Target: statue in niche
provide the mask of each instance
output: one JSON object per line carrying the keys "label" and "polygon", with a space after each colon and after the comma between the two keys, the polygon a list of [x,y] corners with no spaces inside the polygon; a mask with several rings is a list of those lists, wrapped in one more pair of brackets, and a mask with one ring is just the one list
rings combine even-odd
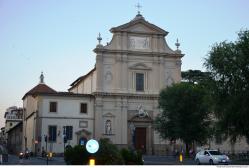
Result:
{"label": "statue in niche", "polygon": [[105,134],[109,134],[108,135],[112,134],[111,121],[109,120],[107,120],[105,124]]}
{"label": "statue in niche", "polygon": [[149,116],[147,112],[143,109],[141,103],[138,107],[137,111],[138,111],[137,115],[139,116],[137,117],[144,117]]}

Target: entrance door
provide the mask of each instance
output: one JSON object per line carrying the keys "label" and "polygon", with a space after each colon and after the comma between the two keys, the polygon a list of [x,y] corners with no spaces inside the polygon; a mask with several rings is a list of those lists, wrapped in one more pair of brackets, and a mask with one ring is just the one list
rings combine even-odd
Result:
{"label": "entrance door", "polygon": [[146,153],[146,128],[139,128],[139,127],[135,129],[135,148],[138,150],[140,150],[144,153]]}

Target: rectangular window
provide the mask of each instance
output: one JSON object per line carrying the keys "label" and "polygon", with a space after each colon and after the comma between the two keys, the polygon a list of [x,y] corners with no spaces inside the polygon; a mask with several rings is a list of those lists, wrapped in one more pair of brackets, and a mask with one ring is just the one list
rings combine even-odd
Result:
{"label": "rectangular window", "polygon": [[64,126],[63,129],[63,135],[66,135],[67,139],[68,140],[72,140],[73,134],[73,126]]}
{"label": "rectangular window", "polygon": [[87,113],[87,103],[81,103],[80,106],[80,113]]}
{"label": "rectangular window", "polygon": [[50,112],[57,112],[57,102],[50,102]]}
{"label": "rectangular window", "polygon": [[144,74],[142,73],[136,73],[136,91],[144,91]]}
{"label": "rectangular window", "polygon": [[57,132],[57,126],[49,126],[48,129],[49,129],[48,132],[49,137],[48,137],[50,142],[56,142]]}

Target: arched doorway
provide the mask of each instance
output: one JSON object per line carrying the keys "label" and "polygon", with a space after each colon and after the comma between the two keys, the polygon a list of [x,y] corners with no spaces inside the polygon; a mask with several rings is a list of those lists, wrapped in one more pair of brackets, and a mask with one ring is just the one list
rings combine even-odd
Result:
{"label": "arched doorway", "polygon": [[79,138],[78,144],[83,146],[84,145],[85,145],[88,139],[86,137],[83,137]]}
{"label": "arched doorway", "polygon": [[85,145],[88,139],[89,140],[91,137],[91,132],[88,131],[84,129],[83,129],[81,130],[80,130],[76,132],[77,136],[77,143],[80,145]]}

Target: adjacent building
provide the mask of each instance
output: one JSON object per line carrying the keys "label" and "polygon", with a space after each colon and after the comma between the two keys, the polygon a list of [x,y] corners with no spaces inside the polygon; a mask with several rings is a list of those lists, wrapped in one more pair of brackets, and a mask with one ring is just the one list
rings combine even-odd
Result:
{"label": "adjacent building", "polygon": [[0,130],[0,144],[2,144],[6,145],[6,140],[5,131],[5,127],[2,127]]}
{"label": "adjacent building", "polygon": [[23,108],[14,106],[9,107],[8,110],[7,108],[4,116],[5,120],[5,132],[9,132],[7,131],[12,128],[17,124],[22,121],[23,112]]}
{"label": "adjacent building", "polygon": [[7,145],[8,153],[13,154],[14,154],[18,155],[22,150],[22,145],[23,131],[23,127],[22,122],[20,122],[18,123],[6,132],[8,134],[8,138]]}

